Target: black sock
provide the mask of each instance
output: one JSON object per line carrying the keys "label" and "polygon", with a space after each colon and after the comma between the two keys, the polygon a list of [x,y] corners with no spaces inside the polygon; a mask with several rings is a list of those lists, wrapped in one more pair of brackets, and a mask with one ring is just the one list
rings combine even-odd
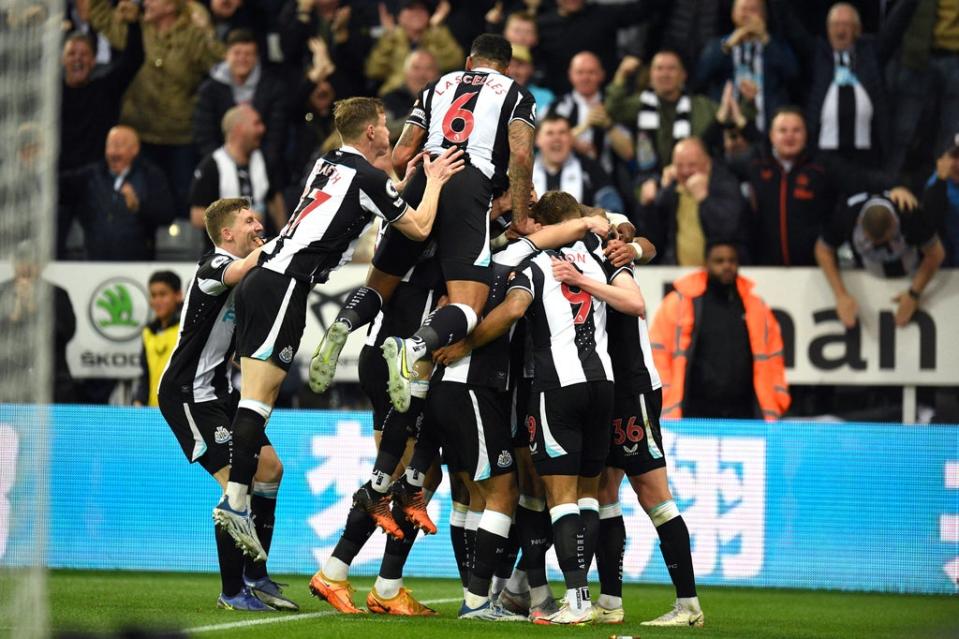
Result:
{"label": "black sock", "polygon": [[696,590],[694,572],[692,561],[688,529],[682,516],[678,516],[657,527],[657,531],[660,538],[660,549],[676,591],[678,598],[688,598],[696,596]]}
{"label": "black sock", "polygon": [[392,513],[395,520],[404,533],[404,539],[398,540],[391,535],[387,536],[386,546],[379,574],[383,579],[402,579],[404,567],[416,537],[418,530],[405,516],[399,504],[394,502],[392,508]]}
{"label": "black sock", "polygon": [[[222,594],[229,597],[237,594],[243,589],[244,556],[230,535],[222,528],[216,525],[215,533],[218,561],[221,579],[221,590]],[[259,565],[265,565],[262,561]]]}
{"label": "black sock", "polygon": [[475,533],[475,545],[474,560],[469,582],[469,593],[485,597],[489,595],[490,585],[494,570],[503,553],[507,539],[481,527]]}
{"label": "black sock", "polygon": [[469,325],[466,312],[456,304],[450,304],[436,310],[427,320],[425,324],[414,334],[413,339],[419,339],[425,344],[428,353],[439,348],[459,341],[466,337],[469,331]]}
{"label": "black sock", "polygon": [[622,597],[622,573],[626,536],[626,532],[623,517],[619,516],[599,520],[599,535],[596,550],[596,560],[601,586],[601,593],[611,596]]}
{"label": "black sock", "polygon": [[[374,471],[381,472],[387,476],[392,476],[396,469],[405,450],[407,441],[411,435],[408,426],[410,422],[409,413],[402,413],[395,410],[391,407],[384,418],[382,435],[374,464]],[[415,415],[412,422],[415,423]]]}
{"label": "black sock", "polygon": [[357,508],[352,508],[349,513],[344,531],[332,553],[333,556],[349,565],[365,544],[377,526],[364,510]]}
{"label": "black sock", "polygon": [[352,292],[337,315],[336,320],[345,322],[350,328],[351,332],[372,322],[376,317],[382,305],[382,300],[380,296],[374,289],[363,286]]}
{"label": "black sock", "polygon": [[518,529],[528,580],[531,587],[547,585],[545,562],[546,554],[550,544],[550,524],[548,512],[530,510],[520,505],[516,512],[516,525]]}
{"label": "black sock", "polygon": [[450,538],[462,585],[465,589],[469,584],[469,569],[465,544],[466,544],[465,527],[456,525],[450,522]]}
{"label": "black sock", "polygon": [[[276,499],[258,495],[254,493],[251,497],[251,505],[254,522],[258,538],[265,551],[269,553],[274,529],[275,517]],[[244,574],[248,580],[260,579],[267,576],[266,562],[255,562],[247,556],[245,560]]]}
{"label": "black sock", "polygon": [[583,566],[584,545],[582,520],[579,513],[563,515],[560,519],[553,523],[553,533],[555,550],[559,565],[563,573],[567,589],[577,589],[587,586],[586,571]]}
{"label": "black sock", "polygon": [[515,523],[510,528],[510,532],[504,546],[503,553],[494,570],[494,575],[502,579],[507,579],[512,575],[513,569],[516,564],[520,543],[518,529]]}
{"label": "black sock", "polygon": [[[464,527],[465,546],[467,566],[471,574],[475,565],[476,547],[476,542],[477,530],[472,530]],[[467,581],[468,586],[469,581]]]}
{"label": "black sock", "polygon": [[266,421],[265,417],[250,409],[240,406],[237,411],[232,424],[232,437],[233,445],[231,455],[231,465],[229,481],[250,486],[257,468],[259,451],[262,444],[262,436]]}
{"label": "black sock", "polygon": [[[440,445],[436,429],[432,425],[427,426],[428,420],[419,420],[417,416],[418,428],[413,453],[408,466],[422,473],[426,473],[432,466],[439,456]],[[411,407],[407,414],[412,414],[417,407],[416,401],[425,404],[425,400],[413,397],[411,401]],[[422,414],[422,407],[418,412]]]}
{"label": "black sock", "polygon": [[587,572],[590,570],[597,547],[600,521],[598,511],[587,509],[583,509],[580,514],[583,527],[584,542],[583,563],[584,567]]}

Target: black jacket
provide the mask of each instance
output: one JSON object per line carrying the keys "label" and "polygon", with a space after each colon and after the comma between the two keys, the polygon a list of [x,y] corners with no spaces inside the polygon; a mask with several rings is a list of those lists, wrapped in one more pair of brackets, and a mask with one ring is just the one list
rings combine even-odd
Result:
{"label": "black jacket", "polygon": [[[288,110],[287,89],[279,76],[264,68],[250,104],[260,115],[266,129],[261,145],[271,176],[281,176],[286,174],[283,162],[288,123]],[[225,143],[221,127],[222,118],[229,109],[236,106],[230,86],[210,76],[200,87],[193,117],[193,128],[194,142],[201,156],[207,156]]]}
{"label": "black jacket", "polygon": [[102,158],[107,132],[118,122],[122,96],[143,63],[144,53],[139,22],[132,22],[128,27],[127,48],[108,65],[95,68],[86,86],[71,88],[61,81],[62,94],[60,122],[61,126],[59,165],[59,171],[75,169]]}
{"label": "black jacket", "polygon": [[[891,115],[885,89],[884,68],[896,50],[916,8],[919,0],[902,0],[896,3],[884,23],[880,32],[874,36],[863,35],[854,43],[853,70],[862,86],[869,96],[873,107],[872,132],[873,149],[881,154],[889,149],[891,129]],[[833,50],[826,38],[816,38],[805,30],[790,4],[785,0],[773,0],[772,9],[790,44],[806,68],[809,79],[809,89],[806,101],[806,116],[810,143],[818,144],[822,105],[834,78],[835,68]]]}
{"label": "black jacket", "polygon": [[751,211],[749,228],[751,232],[751,253],[754,264],[769,266],[816,266],[814,251],[816,241],[836,213],[838,203],[846,197],[861,191],[880,192],[893,185],[892,175],[847,161],[835,154],[812,154],[805,152],[795,161],[787,173],[765,144],[761,151],[757,150],[751,157],[732,167],[737,174],[744,175],[751,189]]}
{"label": "black jacket", "polygon": [[103,160],[60,175],[60,199],[62,205],[71,205],[83,229],[87,259],[99,261],[152,261],[155,257],[155,236],[157,227],[172,221],[175,215],[172,196],[165,174],[157,167],[143,158],[137,157],[124,181],[133,186],[139,201],[138,211],[129,211],[122,193],[114,189],[114,177]]}
{"label": "black jacket", "polygon": [[[710,177],[707,197],[699,206],[699,216],[706,241],[717,240],[733,241],[741,247],[741,253],[747,248],[745,202],[741,194],[738,181],[724,166],[714,161]],[[652,204],[641,207],[638,233],[646,236],[655,246],[664,248],[659,263],[676,264],[677,209],[680,203],[675,183],[661,190]],[[746,255],[741,254],[741,262],[747,263]]]}
{"label": "black jacket", "polygon": [[556,8],[537,17],[539,43],[537,49],[537,66],[545,68],[544,82],[548,88],[558,95],[569,91],[568,70],[569,62],[574,55],[582,51],[591,51],[597,55],[605,68],[607,77],[612,77],[617,65],[615,33],[617,29],[634,25],[648,18],[650,14],[651,3],[647,0],[640,2],[628,2],[624,4],[610,5],[585,4],[582,10],[572,15],[560,15]]}

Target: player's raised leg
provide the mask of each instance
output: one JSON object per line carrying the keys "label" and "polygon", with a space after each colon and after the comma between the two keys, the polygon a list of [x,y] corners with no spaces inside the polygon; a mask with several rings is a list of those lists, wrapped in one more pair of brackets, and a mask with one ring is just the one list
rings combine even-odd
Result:
{"label": "player's raised leg", "polygon": [[309,371],[309,386],[314,393],[324,393],[332,383],[340,354],[350,333],[374,321],[384,303],[389,300],[393,292],[400,281],[400,277],[382,271],[372,266],[366,284],[351,293],[317,346],[312,358]]}

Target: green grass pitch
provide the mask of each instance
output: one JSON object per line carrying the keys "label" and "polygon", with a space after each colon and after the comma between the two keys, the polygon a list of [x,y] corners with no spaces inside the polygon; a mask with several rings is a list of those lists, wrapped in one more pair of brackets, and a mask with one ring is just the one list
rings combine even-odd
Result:
{"label": "green grass pitch", "polygon": [[[53,631],[112,632],[125,628],[181,630],[198,637],[243,639],[302,638],[424,639],[454,637],[501,638],[559,637],[606,638],[613,634],[646,638],[689,636],[697,638],[774,639],[837,637],[845,639],[915,638],[932,639],[959,638],[959,597],[943,597],[704,587],[699,592],[706,616],[705,629],[644,628],[638,623],[668,611],[673,601],[673,590],[666,586],[628,585],[623,589],[627,621],[622,626],[591,626],[568,628],[541,627],[530,624],[495,624],[455,619],[462,593],[458,581],[408,578],[407,584],[421,601],[430,602],[441,614],[438,618],[416,619],[376,615],[348,616],[335,614],[329,605],[309,596],[306,576],[288,576],[277,580],[290,583],[287,593],[301,605],[301,612],[258,614],[217,610],[214,605],[220,586],[217,575],[197,574],[52,571],[49,583]],[[372,579],[355,579],[357,604],[364,602]],[[554,592],[559,595],[561,584],[554,584]]]}

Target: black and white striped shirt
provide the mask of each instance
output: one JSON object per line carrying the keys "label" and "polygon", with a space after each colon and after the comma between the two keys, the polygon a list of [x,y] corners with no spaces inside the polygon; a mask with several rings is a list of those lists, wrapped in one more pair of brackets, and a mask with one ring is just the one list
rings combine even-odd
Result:
{"label": "black and white striped shirt", "polygon": [[552,275],[551,257],[558,257],[571,263],[588,277],[598,281],[611,282],[621,272],[629,272],[630,267],[615,268],[604,258],[600,238],[591,233],[583,239],[561,249],[544,251],[529,259],[520,270],[516,270],[508,289],[522,288],[530,292],[534,299],[527,311],[527,329],[532,336],[534,369],[533,391],[543,391],[591,381],[614,381],[614,371],[607,351],[606,304],[588,293],[555,280]]}
{"label": "black and white striped shirt", "polygon": [[232,289],[222,282],[227,266],[239,258],[218,247],[201,258],[196,272],[187,289],[181,313],[180,325],[176,344],[160,381],[160,394],[175,393],[178,401],[206,402],[228,397],[233,390],[229,378],[229,359],[234,347],[235,315]]}
{"label": "black and white striped shirt", "polygon": [[539,154],[534,161],[532,180],[536,192],[540,194],[553,190],[565,191],[574,197],[577,201],[590,206],[604,206],[600,202],[604,194],[613,189],[611,181],[597,161],[573,151],[555,173],[551,173]]}
{"label": "black and white striped shirt", "polygon": [[609,342],[615,346],[609,352],[616,380],[615,389],[616,395],[622,397],[633,397],[651,392],[661,387],[662,383],[654,362],[646,319],[622,313],[610,307],[607,310],[607,331]]}
{"label": "black and white striped shirt", "polygon": [[263,267],[310,284],[326,282],[331,272],[351,259],[357,240],[372,223],[373,214],[382,218],[388,223],[396,222],[409,208],[386,173],[374,167],[354,147],[344,146],[317,160],[308,179],[299,204],[278,237],[265,246],[259,262]]}
{"label": "black and white striped shirt", "polygon": [[[434,375],[434,381],[440,381],[464,383],[473,386],[489,387],[499,391],[506,391],[510,385],[510,377],[516,373],[510,370],[511,351],[510,346],[515,326],[504,335],[474,351],[462,359],[447,367],[439,367]],[[528,258],[538,253],[539,249],[527,239],[522,238],[492,256],[492,275],[489,295],[484,310],[484,316],[489,313],[505,299],[507,288],[510,283],[510,274]]]}
{"label": "black and white striped shirt", "polygon": [[508,137],[509,124],[517,119],[535,128],[536,122],[535,101],[531,93],[508,77],[490,68],[478,68],[471,71],[456,71],[445,75],[422,91],[406,122],[424,129],[428,134],[423,148],[431,154],[440,154],[448,147],[457,146],[463,149],[470,163],[496,183],[504,185],[510,156]]}

